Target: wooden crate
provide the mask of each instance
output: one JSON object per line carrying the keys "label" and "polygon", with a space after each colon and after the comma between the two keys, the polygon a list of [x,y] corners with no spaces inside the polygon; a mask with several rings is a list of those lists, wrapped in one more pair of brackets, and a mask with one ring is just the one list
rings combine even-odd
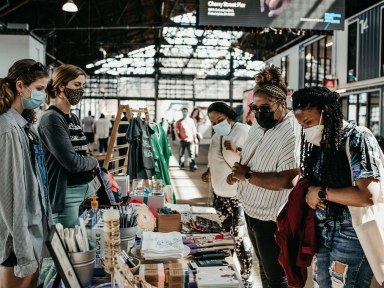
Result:
{"label": "wooden crate", "polygon": [[172,232],[177,231],[178,233],[181,229],[181,216],[178,212],[177,214],[157,214],[157,228],[158,232]]}

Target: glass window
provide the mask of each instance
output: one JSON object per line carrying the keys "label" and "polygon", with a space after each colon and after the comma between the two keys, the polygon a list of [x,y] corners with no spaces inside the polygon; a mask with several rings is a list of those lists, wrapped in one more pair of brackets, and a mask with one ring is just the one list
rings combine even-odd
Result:
{"label": "glass window", "polygon": [[358,21],[356,21],[348,25],[348,52],[347,65],[348,69],[347,73],[347,82],[352,82],[357,80],[357,45]]}
{"label": "glass window", "polygon": [[365,126],[369,128],[374,132],[375,136],[379,136],[380,130],[380,95],[379,91],[374,91],[372,92],[365,92],[358,94],[350,95],[346,97],[341,100],[342,105],[343,113],[346,119],[356,121],[357,125]]}
{"label": "glass window", "polygon": [[317,41],[310,44],[305,47],[305,80],[304,78],[305,87],[318,86],[324,85],[324,79],[331,79],[332,77],[331,66],[332,50],[331,46],[333,45],[332,40],[332,36],[327,36],[322,38]]}
{"label": "glass window", "polygon": [[357,95],[350,95],[348,100],[348,120],[352,120],[356,121],[357,119]]}
{"label": "glass window", "polygon": [[362,93],[359,95],[358,112],[358,120],[357,124],[360,125],[367,126],[366,119],[367,121],[367,93]]}
{"label": "glass window", "polygon": [[375,91],[370,93],[369,100],[370,105],[369,109],[369,113],[368,118],[369,116],[369,121],[368,126],[376,137],[377,137],[381,135],[380,128],[380,105],[379,107],[380,99],[380,95],[379,91]]}
{"label": "glass window", "polygon": [[381,76],[384,76],[384,7],[382,7],[381,10]]}

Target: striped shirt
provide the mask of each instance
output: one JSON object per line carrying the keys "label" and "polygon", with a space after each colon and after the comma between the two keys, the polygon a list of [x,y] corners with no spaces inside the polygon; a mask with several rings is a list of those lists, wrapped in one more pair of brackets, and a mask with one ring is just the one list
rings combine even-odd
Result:
{"label": "striped shirt", "polygon": [[[246,162],[257,146],[255,153],[248,164],[251,171],[263,173],[280,172],[297,168],[299,167],[300,140],[300,134],[301,128],[290,112],[284,120],[272,129],[265,130],[258,125],[257,120],[252,126],[247,139],[243,147],[242,156],[242,163]],[[276,191],[265,189],[249,183],[248,181],[241,181],[238,186],[238,193],[246,214],[250,217],[264,221],[275,221],[278,213],[282,207],[287,201],[291,189],[287,189]]]}

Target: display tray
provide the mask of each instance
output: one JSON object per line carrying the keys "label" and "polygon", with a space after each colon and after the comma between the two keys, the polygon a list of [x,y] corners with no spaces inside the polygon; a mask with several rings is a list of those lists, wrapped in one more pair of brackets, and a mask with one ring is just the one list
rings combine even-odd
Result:
{"label": "display tray", "polygon": [[[156,262],[163,262],[177,260],[177,258],[171,258],[153,259],[147,259],[143,258],[140,252],[134,245],[129,251],[132,256],[137,258],[141,260],[144,260]],[[187,245],[184,245],[183,249],[182,258],[185,258],[190,254],[191,250]]]}

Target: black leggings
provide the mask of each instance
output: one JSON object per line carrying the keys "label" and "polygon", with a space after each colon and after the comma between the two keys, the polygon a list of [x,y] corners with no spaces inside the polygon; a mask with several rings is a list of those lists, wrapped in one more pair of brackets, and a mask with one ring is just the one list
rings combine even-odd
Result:
{"label": "black leggings", "polygon": [[276,229],[276,222],[272,221],[264,221],[253,218],[245,214],[245,218],[247,223],[248,231],[255,253],[259,261],[260,274],[263,287],[276,288],[283,288],[287,287],[285,275],[281,266],[278,262],[278,257],[280,249],[275,240],[274,236]]}

